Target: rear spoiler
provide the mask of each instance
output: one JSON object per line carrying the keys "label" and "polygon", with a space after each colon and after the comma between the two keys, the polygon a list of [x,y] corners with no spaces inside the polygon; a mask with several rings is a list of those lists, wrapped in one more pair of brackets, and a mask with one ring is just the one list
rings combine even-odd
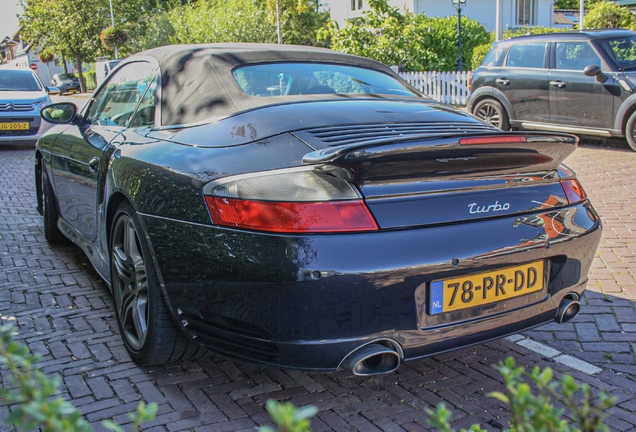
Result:
{"label": "rear spoiler", "polygon": [[499,132],[495,134],[489,132],[483,133],[460,134],[455,133],[431,134],[420,136],[409,136],[384,138],[336,146],[313,151],[305,155],[301,161],[306,164],[342,163],[346,164],[362,162],[372,156],[379,156],[379,152],[385,156],[402,154],[406,152],[410,154],[421,152],[425,153],[434,152],[428,156],[437,157],[440,150],[450,151],[454,154],[453,149],[462,151],[467,146],[479,147],[481,151],[511,153],[527,152],[540,154],[554,162],[561,162],[574,152],[579,141],[578,137],[574,135],[558,133],[535,133]]}

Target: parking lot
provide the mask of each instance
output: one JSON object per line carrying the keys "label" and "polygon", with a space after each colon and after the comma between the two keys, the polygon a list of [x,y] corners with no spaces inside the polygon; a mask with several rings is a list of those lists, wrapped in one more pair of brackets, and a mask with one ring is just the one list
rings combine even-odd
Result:
{"label": "parking lot", "polygon": [[[563,325],[547,325],[526,333],[402,365],[395,373],[373,378],[352,377],[348,371],[326,373],[262,368],[236,363],[217,356],[160,367],[140,368],[130,360],[119,336],[111,296],[83,253],[71,244],[53,248],[45,241],[36,207],[32,147],[0,147],[0,320],[18,326],[17,338],[42,357],[41,366],[47,374],[59,374],[62,379],[61,395],[80,409],[97,430],[105,430],[99,422],[111,418],[124,425],[129,423],[128,415],[141,400],[160,404],[156,419],[144,425],[144,431],[250,431],[270,421],[263,404],[270,398],[300,405],[313,404],[320,409],[312,424],[314,431],[412,431],[429,430],[424,409],[443,401],[454,411],[454,428],[467,427],[477,422],[490,431],[505,429],[509,416],[506,406],[486,394],[502,388],[502,379],[492,366],[510,355],[521,365],[550,367],[619,397],[606,422],[615,431],[636,431],[636,186],[636,154],[624,146],[612,147],[597,144],[583,146],[567,161],[578,174],[604,223],[603,239],[592,269],[582,312],[574,321]],[[0,385],[7,386],[8,375],[3,369]]]}

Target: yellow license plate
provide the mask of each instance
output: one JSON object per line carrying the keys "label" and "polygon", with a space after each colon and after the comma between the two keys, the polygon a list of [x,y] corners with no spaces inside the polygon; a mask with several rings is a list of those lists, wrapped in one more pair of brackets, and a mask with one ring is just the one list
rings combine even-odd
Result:
{"label": "yellow license plate", "polygon": [[27,130],[31,127],[30,126],[29,122],[12,122],[8,123],[0,123],[0,130]]}
{"label": "yellow license plate", "polygon": [[516,297],[543,290],[545,281],[544,272],[544,261],[542,260],[523,265],[451,279],[432,281],[429,296],[429,310],[431,315],[475,307]]}

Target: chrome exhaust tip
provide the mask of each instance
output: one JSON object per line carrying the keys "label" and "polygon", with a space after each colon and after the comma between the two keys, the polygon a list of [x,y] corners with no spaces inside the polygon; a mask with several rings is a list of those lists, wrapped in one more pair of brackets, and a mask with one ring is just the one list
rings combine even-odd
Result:
{"label": "chrome exhaust tip", "polygon": [[574,318],[580,311],[581,306],[579,301],[579,296],[576,294],[571,295],[569,294],[564,298],[563,298],[559,306],[555,317],[555,321],[560,324],[567,322]]}
{"label": "chrome exhaust tip", "polygon": [[371,376],[389,373],[394,371],[400,366],[400,357],[398,353],[395,349],[389,348],[379,343],[371,343],[360,348],[354,351],[345,358],[341,364],[341,366],[352,373],[357,376]]}

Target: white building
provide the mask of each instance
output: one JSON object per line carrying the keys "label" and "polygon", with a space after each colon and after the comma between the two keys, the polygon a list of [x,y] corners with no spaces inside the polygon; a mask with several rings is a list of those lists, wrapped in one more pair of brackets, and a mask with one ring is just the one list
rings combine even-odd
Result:
{"label": "white building", "polygon": [[[502,30],[524,26],[536,26],[553,27],[553,6],[554,0],[500,0],[501,26]],[[389,4],[403,11],[405,8],[417,14],[424,13],[431,17],[438,17],[456,15],[457,11],[450,0],[388,0]],[[496,31],[496,18],[497,0],[467,0],[462,9],[462,15],[478,21],[489,31]],[[330,0],[331,18],[337,21],[342,28],[348,18],[362,17],[364,11],[369,9],[367,0]]]}
{"label": "white building", "polygon": [[[6,37],[0,44],[0,63],[9,67],[31,68],[35,70],[40,79],[45,86],[49,86],[54,74],[60,74],[65,72],[64,67],[59,65],[54,61],[44,64],[39,61],[37,53],[27,44],[21,39],[20,30],[11,37]],[[73,67],[71,63],[67,61],[67,68],[68,72],[72,71]]]}

